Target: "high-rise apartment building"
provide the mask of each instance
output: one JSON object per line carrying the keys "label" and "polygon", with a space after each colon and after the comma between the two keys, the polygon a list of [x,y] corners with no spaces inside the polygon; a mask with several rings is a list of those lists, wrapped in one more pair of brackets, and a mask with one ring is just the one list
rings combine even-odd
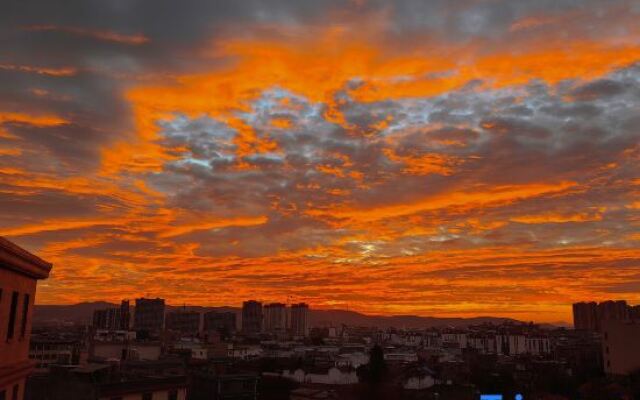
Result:
{"label": "high-rise apartment building", "polygon": [[130,304],[129,300],[123,300],[121,301],[120,312],[120,330],[129,330],[130,324],[130,320],[131,316],[130,311],[130,307],[129,309]]}
{"label": "high-rise apartment building", "polygon": [[263,313],[262,307],[262,303],[254,300],[250,300],[243,303],[242,312],[242,329],[243,333],[248,334],[257,334],[262,331]]}
{"label": "high-rise apartment building", "polygon": [[222,332],[231,333],[236,331],[236,314],[233,312],[221,312],[211,311],[204,314],[204,331],[215,331]]}
{"label": "high-rise apartment building", "polygon": [[610,300],[598,303],[598,318],[600,322],[607,320],[616,320],[623,321],[629,319],[629,308],[625,300],[618,300],[616,301]]}
{"label": "high-rise apartment building", "polygon": [[264,323],[263,327],[265,332],[274,333],[279,333],[284,334],[287,330],[287,309],[285,304],[281,303],[272,303],[264,306],[263,311],[264,316],[263,323]]}
{"label": "high-rise apartment building", "polygon": [[151,299],[143,298],[135,299],[134,328],[137,331],[144,331],[158,333],[164,329],[165,300],[160,298]]}
{"label": "high-rise apartment building", "polygon": [[574,328],[577,330],[598,331],[598,325],[597,302],[581,302],[573,304],[573,310]]}
{"label": "high-rise apartment building", "polygon": [[52,265],[0,236],[0,399],[23,400],[26,378],[33,369],[35,364],[29,357],[29,346],[31,330],[31,318],[38,279],[46,279],[49,275]]}
{"label": "high-rise apartment building", "polygon": [[196,334],[200,332],[200,325],[201,313],[194,311],[190,311],[180,310],[166,314],[166,329],[185,334]]}
{"label": "high-rise apartment building", "polygon": [[121,329],[121,310],[118,308],[107,308],[103,309],[95,310],[93,314],[93,320],[92,324],[93,328],[98,329],[115,331]]}
{"label": "high-rise apartment building", "polygon": [[129,320],[130,316],[129,311],[129,300],[123,300],[119,308],[114,307],[103,309],[95,310],[93,314],[92,326],[96,329],[115,331],[120,330],[129,330]]}
{"label": "high-rise apartment building", "polygon": [[635,322],[613,319],[605,319],[602,323],[602,348],[605,373],[612,375],[628,375],[636,371],[640,370],[640,339],[640,322]]}
{"label": "high-rise apartment building", "polygon": [[629,317],[631,320],[640,322],[640,305],[629,306]]}
{"label": "high-rise apartment building", "polygon": [[574,328],[578,330],[585,330],[597,332],[601,330],[604,322],[608,320],[625,321],[635,319],[635,308],[629,306],[625,300],[609,300],[600,303],[590,302],[582,302],[573,304],[573,308]]}
{"label": "high-rise apartment building", "polygon": [[309,313],[309,306],[305,303],[299,303],[291,305],[291,331],[292,335],[297,336],[308,336],[309,325],[308,321]]}

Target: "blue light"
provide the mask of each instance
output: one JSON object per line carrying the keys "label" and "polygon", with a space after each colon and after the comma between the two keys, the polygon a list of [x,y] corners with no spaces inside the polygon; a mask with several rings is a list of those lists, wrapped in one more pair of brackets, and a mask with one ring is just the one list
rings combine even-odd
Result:
{"label": "blue light", "polygon": [[503,400],[503,398],[502,394],[484,394],[480,396],[480,400]]}
{"label": "blue light", "polygon": [[519,393],[515,395],[515,400],[523,400],[524,398],[522,394]]}

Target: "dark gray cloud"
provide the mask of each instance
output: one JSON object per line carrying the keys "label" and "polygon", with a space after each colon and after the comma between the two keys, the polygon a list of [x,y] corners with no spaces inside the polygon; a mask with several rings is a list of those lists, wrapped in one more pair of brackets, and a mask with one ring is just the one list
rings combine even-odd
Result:
{"label": "dark gray cloud", "polygon": [[[9,2],[0,18],[0,225],[10,237],[56,261],[56,277],[44,292],[50,301],[73,301],[78,292],[87,298],[171,287],[186,301],[224,282],[216,302],[232,302],[249,292],[269,297],[275,289],[329,305],[353,302],[370,312],[401,310],[452,312],[448,305],[478,302],[480,310],[501,310],[502,304],[482,300],[491,297],[514,303],[510,314],[530,313],[520,288],[552,305],[596,290],[599,294],[628,293],[637,286],[630,272],[637,268],[638,195],[640,74],[636,59],[638,6],[630,2],[562,1],[293,1],[73,1],[65,2]],[[254,48],[282,45],[282,53],[245,60],[219,47],[234,41]],[[157,88],[146,104],[130,97],[133,88]],[[243,98],[225,108],[206,108],[230,93]],[[123,159],[119,170],[105,169],[109,157]],[[586,283],[587,272],[605,283],[594,286]],[[241,67],[257,73],[227,77]],[[162,117],[143,125],[153,111]],[[399,296],[393,305],[386,304],[390,293]],[[210,74],[214,78],[184,82]],[[548,282],[563,283],[551,290]]]}

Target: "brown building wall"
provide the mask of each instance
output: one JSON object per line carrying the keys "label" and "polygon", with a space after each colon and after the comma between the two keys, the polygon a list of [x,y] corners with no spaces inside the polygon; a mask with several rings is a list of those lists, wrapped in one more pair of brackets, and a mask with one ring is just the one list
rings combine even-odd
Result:
{"label": "brown building wall", "polygon": [[603,360],[606,373],[614,375],[626,375],[640,369],[640,328],[640,323],[635,322],[612,320],[603,321],[602,330]]}
{"label": "brown building wall", "polygon": [[[32,365],[28,360],[29,340],[31,329],[31,315],[33,307],[33,301],[35,294],[36,280],[8,270],[0,268],[0,290],[2,290],[2,297],[0,301],[0,394],[3,390],[7,399],[12,399],[14,387],[18,384],[18,399],[22,399],[24,390],[26,375],[32,370]],[[18,292],[18,298],[15,316],[13,339],[7,339],[9,317],[13,292]],[[24,336],[22,336],[22,325],[25,293],[29,295],[28,312]]]}
{"label": "brown building wall", "polygon": [[[37,279],[43,279],[48,276],[51,265],[15,245],[0,236],[0,382],[0,398],[3,394],[6,399],[23,399],[25,382],[26,378],[33,368],[34,364],[28,357],[32,315],[36,291],[36,285]],[[11,313],[14,294],[17,294],[12,329],[10,330]]]}
{"label": "brown building wall", "polygon": [[[36,280],[5,269],[0,269],[0,290],[2,290],[2,297],[0,300],[0,365],[8,364],[20,361],[28,358],[29,339],[31,330],[31,315],[36,289]],[[11,304],[12,295],[14,291],[18,293],[18,299],[14,329],[14,334],[13,339],[7,339],[8,324]],[[29,300],[27,324],[24,337],[21,336],[21,328],[24,305],[24,294],[29,294]]]}

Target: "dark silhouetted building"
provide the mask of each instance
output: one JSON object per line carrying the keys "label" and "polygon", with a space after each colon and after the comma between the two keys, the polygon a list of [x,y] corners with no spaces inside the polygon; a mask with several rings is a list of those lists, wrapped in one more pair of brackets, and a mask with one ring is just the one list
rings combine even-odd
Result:
{"label": "dark silhouetted building", "polygon": [[189,399],[194,400],[220,400],[224,399],[235,400],[254,400],[258,398],[258,388],[259,378],[257,374],[251,373],[198,372],[192,375],[192,383],[189,395]]}
{"label": "dark silhouetted building", "polygon": [[129,330],[130,326],[130,321],[131,317],[130,312],[130,305],[129,300],[122,300],[120,308],[120,318],[121,316],[120,325],[120,329],[123,330]]}
{"label": "dark silhouetted building", "polygon": [[640,323],[613,319],[608,319],[602,321],[602,349],[605,373],[613,375],[627,375],[640,370]]}
{"label": "dark silhouetted building", "polygon": [[87,365],[72,367],[52,366],[50,373],[35,375],[29,378],[28,400],[46,399],[53,400],[103,400],[126,399],[153,400],[157,399],[170,400],[186,400],[188,384],[186,376],[157,374],[149,376],[139,373],[129,373],[123,370],[118,371],[114,366],[107,364],[87,364]]}
{"label": "dark silhouetted building", "polygon": [[166,329],[187,334],[196,334],[200,332],[200,313],[195,311],[186,311],[182,310],[173,312],[167,314],[166,319]]}
{"label": "dark silhouetted building", "polygon": [[78,364],[81,351],[82,351],[82,342],[78,339],[58,337],[54,335],[49,336],[45,335],[35,335],[31,337],[29,352],[29,358],[35,362],[37,368],[45,369],[54,364],[61,365],[69,365]]}
{"label": "dark silhouetted building", "polygon": [[636,305],[634,306],[630,306],[629,309],[629,318],[634,321],[640,321],[640,305]]}
{"label": "dark silhouetted building", "polygon": [[35,362],[29,359],[29,347],[31,331],[31,319],[37,284],[37,280],[48,278],[52,265],[0,236],[0,399],[23,400],[26,378],[34,368]]}
{"label": "dark silhouetted building", "polygon": [[243,333],[248,334],[259,334],[262,330],[263,315],[262,310],[262,303],[254,300],[250,300],[243,303],[242,312],[242,329]]}
{"label": "dark silhouetted building", "polygon": [[137,331],[158,332],[162,331],[164,324],[165,304],[165,300],[160,298],[152,299],[140,298],[135,300],[136,306],[134,316],[134,329]]}
{"label": "dark silhouetted building", "polygon": [[309,328],[308,322],[309,306],[305,303],[300,303],[298,304],[293,304],[291,307],[291,331],[292,335],[297,336],[307,336]]}
{"label": "dark silhouetted building", "polygon": [[632,319],[634,312],[634,307],[630,307],[625,300],[608,300],[600,303],[590,302],[573,303],[574,328],[577,330],[600,331],[604,321],[609,320],[626,321]]}
{"label": "dark silhouetted building", "polygon": [[598,331],[598,325],[597,302],[581,302],[573,304],[573,310],[574,328],[577,330]]}
{"label": "dark silhouetted building", "polygon": [[222,332],[231,333],[236,331],[236,314],[233,312],[219,312],[211,311],[204,314],[204,331],[215,331]]}
{"label": "dark silhouetted building", "polygon": [[601,325],[605,320],[611,320],[624,321],[629,319],[629,312],[627,303],[623,300],[616,300],[618,301],[609,300],[598,304],[598,319]]}
{"label": "dark silhouetted building", "polygon": [[113,331],[122,330],[122,309],[113,307],[111,308],[107,308],[100,310],[95,310],[93,313],[93,322],[92,326],[96,329],[103,329]]}
{"label": "dark silhouetted building", "polygon": [[274,333],[286,333],[287,329],[287,309],[285,304],[279,303],[272,303],[264,306],[263,310],[264,318],[264,325],[263,327],[265,332]]}

